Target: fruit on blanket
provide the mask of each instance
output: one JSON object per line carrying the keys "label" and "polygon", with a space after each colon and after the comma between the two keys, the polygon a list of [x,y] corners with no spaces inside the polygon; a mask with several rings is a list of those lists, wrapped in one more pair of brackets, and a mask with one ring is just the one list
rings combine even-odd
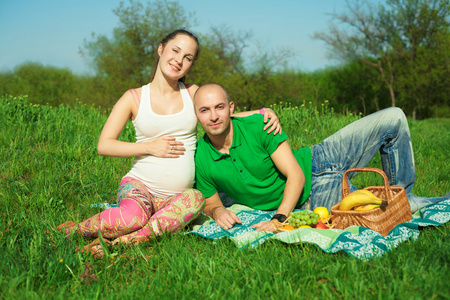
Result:
{"label": "fruit on blanket", "polygon": [[381,206],[378,204],[365,204],[367,205],[362,205],[354,207],[354,210],[363,211],[371,210],[377,208]]}
{"label": "fruit on blanket", "polygon": [[323,222],[324,222],[328,219],[330,214],[329,213],[327,208],[325,207],[316,207],[313,212],[319,215],[318,221]]}
{"label": "fruit on blanket", "polygon": [[315,226],[314,228],[319,229],[328,229],[328,228],[324,223],[320,222],[318,222]]}
{"label": "fruit on blanket", "polygon": [[305,228],[312,228],[312,227],[307,225],[303,225],[297,228],[300,228],[298,229]]}
{"label": "fruit on blanket", "polygon": [[290,225],[286,225],[282,227],[283,230],[290,231],[295,230],[295,227],[294,227]]}
{"label": "fruit on blanket", "polygon": [[325,218],[325,219],[329,217],[329,213],[326,207],[316,207],[313,212],[317,214],[321,217]]}
{"label": "fruit on blanket", "polygon": [[296,228],[300,228],[300,226],[311,225],[316,225],[318,221],[319,215],[312,212],[305,210],[301,210],[303,211],[299,211],[291,212],[289,218],[289,225],[290,225]]}
{"label": "fruit on blanket", "polygon": [[355,207],[358,206],[369,204],[376,204],[381,206],[379,207],[385,207],[389,204],[383,199],[381,199],[377,197],[367,190],[358,190],[351,193],[345,197],[344,198],[341,202],[339,208],[341,210],[350,210]]}

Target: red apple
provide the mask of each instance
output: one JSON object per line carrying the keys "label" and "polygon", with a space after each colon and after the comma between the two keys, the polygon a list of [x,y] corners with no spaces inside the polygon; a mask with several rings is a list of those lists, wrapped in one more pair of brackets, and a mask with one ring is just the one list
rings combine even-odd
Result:
{"label": "red apple", "polygon": [[328,228],[324,223],[320,222],[318,222],[315,226],[316,229],[328,229]]}

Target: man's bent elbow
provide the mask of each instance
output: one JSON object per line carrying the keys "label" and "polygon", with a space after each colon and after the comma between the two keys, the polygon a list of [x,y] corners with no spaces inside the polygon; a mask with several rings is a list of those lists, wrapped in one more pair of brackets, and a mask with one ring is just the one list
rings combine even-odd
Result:
{"label": "man's bent elbow", "polygon": [[304,186],[305,182],[305,176],[303,171],[299,165],[297,172],[296,170],[295,175],[296,175],[295,177],[298,185],[300,186]]}

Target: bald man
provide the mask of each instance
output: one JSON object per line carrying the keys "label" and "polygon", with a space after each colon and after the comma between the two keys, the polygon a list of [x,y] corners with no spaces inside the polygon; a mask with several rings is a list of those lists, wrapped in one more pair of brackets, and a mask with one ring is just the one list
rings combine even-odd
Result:
{"label": "bald man", "polygon": [[[235,105],[229,101],[227,92],[222,86],[215,84],[208,84],[199,88],[194,96],[194,106],[197,117],[206,134],[198,143],[195,160],[196,166],[196,186],[206,198],[204,213],[214,219],[218,225],[228,230],[241,221],[233,212],[225,208],[218,194],[218,190],[224,192],[238,203],[260,210],[276,210],[273,219],[283,222],[294,208],[313,209],[320,206],[329,208],[341,200],[343,175],[349,168],[364,168],[379,151],[381,155],[382,167],[388,178],[390,185],[405,187],[412,213],[427,205],[448,199],[449,195],[433,198],[419,197],[411,193],[415,179],[414,159],[409,129],[406,117],[401,109],[393,107],[385,109],[353,122],[318,144],[296,150],[291,150],[285,133],[274,135],[268,134],[261,130],[264,125],[261,115],[256,114],[248,117],[230,117]],[[250,226],[256,230],[275,231],[271,220]],[[349,180],[357,174],[353,172],[348,175]],[[351,191],[358,189],[349,182]]]}
{"label": "bald man", "polygon": [[[224,207],[218,194],[217,189],[221,190],[237,202],[253,208],[265,210],[276,210],[275,218],[282,223],[298,204],[305,202],[309,195],[311,174],[306,182],[301,166],[311,169],[311,154],[310,147],[295,151],[295,156],[286,141],[287,135],[283,133],[279,135],[269,135],[260,133],[263,124],[261,115],[253,115],[245,118],[231,117],[235,105],[228,100],[227,92],[220,85],[210,84],[201,87],[195,95],[194,104],[198,120],[206,132],[205,137],[199,141],[196,156],[196,166],[197,188],[201,190],[206,199],[205,214],[213,218],[223,229],[229,229],[241,221],[234,213]],[[273,231],[274,227],[269,221],[259,223],[251,227],[259,230]]]}

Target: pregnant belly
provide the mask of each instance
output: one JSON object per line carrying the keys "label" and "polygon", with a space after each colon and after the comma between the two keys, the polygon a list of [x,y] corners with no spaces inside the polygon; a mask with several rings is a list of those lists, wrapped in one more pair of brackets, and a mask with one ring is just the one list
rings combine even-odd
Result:
{"label": "pregnant belly", "polygon": [[177,159],[139,160],[135,162],[129,174],[130,175],[142,181],[153,195],[159,197],[168,197],[182,192],[192,187],[194,183],[195,169],[194,158],[190,159],[185,159],[181,160]]}

